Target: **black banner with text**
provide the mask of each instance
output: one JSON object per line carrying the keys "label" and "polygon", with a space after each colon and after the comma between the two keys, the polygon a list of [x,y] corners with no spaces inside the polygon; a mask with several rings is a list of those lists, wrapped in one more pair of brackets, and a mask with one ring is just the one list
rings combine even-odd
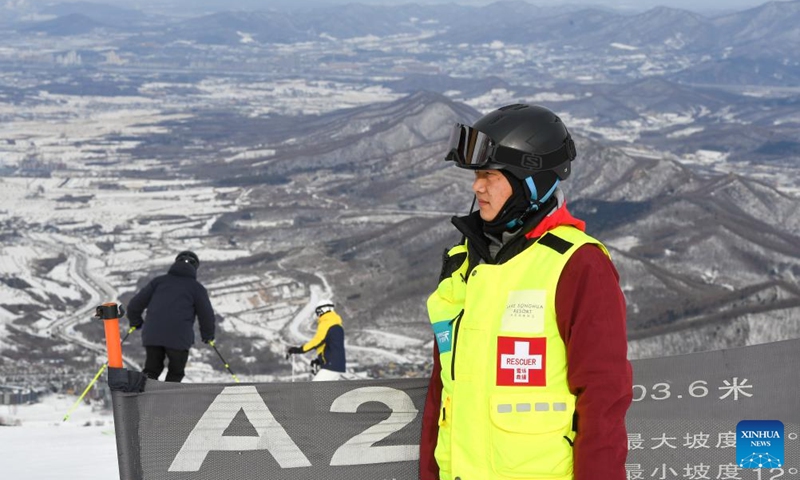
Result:
{"label": "black banner with text", "polygon": [[[418,478],[418,445],[427,378],[326,382],[235,384],[175,384],[150,381],[142,393],[127,393],[113,381],[112,389],[120,472],[122,480],[253,479],[411,480]],[[634,402],[627,416],[629,454],[626,465],[628,479],[800,480],[800,386],[800,339],[737,349],[634,361]],[[768,431],[756,427],[768,424]]]}

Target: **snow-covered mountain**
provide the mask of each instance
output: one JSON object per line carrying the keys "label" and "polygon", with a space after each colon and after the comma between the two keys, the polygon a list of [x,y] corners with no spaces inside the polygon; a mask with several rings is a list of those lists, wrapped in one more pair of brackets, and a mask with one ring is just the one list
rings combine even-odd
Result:
{"label": "snow-covered mountain", "polygon": [[[614,43],[634,47],[717,52],[729,48],[748,54],[764,55],[766,45],[771,56],[780,55],[796,56],[800,11],[800,1],[771,1],[757,7],[714,18],[681,9],[658,7],[633,15],[605,9],[574,6],[543,7],[522,2],[504,1],[482,6],[405,4],[386,6],[353,3],[326,7],[264,8],[258,11],[226,11],[203,14],[173,22],[166,30],[155,30],[165,42],[180,40],[211,44],[234,45],[241,43],[243,34],[260,43],[310,41],[323,37],[331,40],[375,36],[408,35],[428,32],[452,43],[481,44],[498,40],[508,43],[538,43],[553,44],[567,42],[574,47],[605,49]],[[130,26],[130,22],[140,24],[147,18],[142,12],[100,5],[95,8],[87,8],[88,3],[74,2],[45,7],[38,14],[46,17],[77,15],[108,25]],[[57,23],[43,23],[30,28],[54,34],[65,34],[63,28],[54,29],[53,25],[64,24],[68,21],[59,19]]]}
{"label": "snow-covered mountain", "polygon": [[[89,318],[95,305],[116,298],[124,302],[151,277],[164,271],[176,251],[193,247],[204,261],[200,274],[221,317],[219,340],[238,361],[238,370],[246,375],[287,373],[281,351],[312,333],[310,304],[321,295],[333,294],[346,321],[351,358],[362,369],[389,363],[422,366],[428,355],[429,332],[424,309],[425,298],[434,287],[442,248],[458,240],[448,218],[469,211],[471,175],[441,160],[450,123],[475,120],[481,113],[441,95],[421,92],[389,102],[335,111],[322,115],[212,122],[201,113],[178,121],[163,119],[160,128],[141,131],[122,168],[106,165],[100,177],[91,165],[73,163],[52,167],[48,178],[4,177],[4,239],[0,291],[4,348],[0,361],[57,361],[67,356],[71,365],[90,369],[102,351],[102,329]],[[588,221],[589,231],[611,247],[629,304],[629,332],[634,356],[647,356],[753,343],[800,335],[800,326],[791,321],[800,306],[800,293],[795,286],[800,269],[798,200],[757,179],[691,168],[671,155],[652,156],[621,150],[577,134],[579,155],[565,189],[574,212]],[[195,378],[205,378],[216,363],[212,351],[194,349]],[[192,145],[204,145],[190,161],[157,152],[187,149]],[[131,362],[141,361],[141,349],[129,348]]]}
{"label": "snow-covered mountain", "polygon": [[[478,113],[435,94],[415,94],[392,103],[336,112],[311,120],[297,119],[297,130],[304,129],[289,145],[276,145],[268,158],[255,158],[227,166],[224,174],[207,164],[201,170],[229,185],[240,181],[252,189],[247,221],[235,218],[239,211],[223,215],[226,233],[239,241],[253,235],[254,224],[266,224],[281,210],[303,210],[291,227],[280,227],[281,235],[298,236],[304,251],[301,255],[323,270],[348,300],[345,309],[352,323],[370,329],[375,323],[390,331],[398,329],[415,336],[424,336],[424,297],[433,287],[439,250],[457,237],[447,223],[450,214],[465,213],[471,200],[469,177],[441,161],[448,124],[454,120],[471,121]],[[789,288],[800,269],[796,247],[800,225],[792,215],[799,201],[758,180],[739,175],[707,174],[688,167],[672,158],[640,158],[582,137],[578,142],[580,154],[566,188],[576,212],[588,218],[590,230],[609,243],[619,261],[630,306],[630,334],[635,339],[712,324],[735,324],[772,309],[762,304],[766,290]],[[759,341],[760,334],[721,335],[733,344]],[[798,298],[789,292],[787,302],[776,304],[774,310],[797,308]],[[283,178],[281,185],[253,185],[251,178]],[[269,208],[260,208],[256,198],[262,198]],[[271,227],[255,237],[273,235]],[[275,202],[276,191],[285,200]]]}
{"label": "snow-covered mountain", "polygon": [[[659,9],[633,14],[579,7],[535,7],[521,1],[481,6],[347,6],[191,13],[162,17],[74,4],[17,9],[0,33],[0,116],[4,121],[0,152],[0,370],[92,372],[102,359],[102,330],[90,317],[96,304],[115,299],[124,303],[150,278],[165,271],[177,251],[191,247],[204,259],[200,277],[207,285],[220,318],[219,343],[242,376],[283,379],[292,371],[282,352],[312,334],[311,303],[325,294],[334,296],[345,319],[352,366],[363,374],[387,375],[420,374],[429,358],[430,337],[424,311],[425,298],[434,285],[442,248],[458,239],[448,219],[471,208],[470,175],[441,160],[451,122],[471,120],[500,105],[519,102],[540,103],[558,112],[576,137],[580,154],[565,188],[570,206],[613,251],[628,299],[632,355],[647,356],[766,341],[797,335],[797,220],[798,96],[794,78],[800,78],[792,22],[799,2],[772,3],[740,14],[711,18],[680,10]],[[190,381],[225,378],[213,350],[192,349]],[[125,352],[131,366],[143,360],[136,333]],[[787,47],[778,53],[766,47],[774,36]],[[748,49],[761,44],[760,57]]]}

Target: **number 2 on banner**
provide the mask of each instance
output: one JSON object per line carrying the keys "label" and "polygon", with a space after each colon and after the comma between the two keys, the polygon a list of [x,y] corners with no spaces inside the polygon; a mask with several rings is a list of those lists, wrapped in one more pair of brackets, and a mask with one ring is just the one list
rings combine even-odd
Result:
{"label": "number 2 on banner", "polygon": [[363,387],[345,393],[335,399],[331,406],[330,411],[336,413],[356,413],[359,406],[368,402],[376,402],[383,403],[391,409],[392,413],[388,418],[372,426],[350,439],[336,450],[330,462],[330,466],[370,464],[417,460],[419,456],[419,445],[372,446],[377,442],[398,431],[413,421],[418,412],[409,396],[403,391],[385,387]]}

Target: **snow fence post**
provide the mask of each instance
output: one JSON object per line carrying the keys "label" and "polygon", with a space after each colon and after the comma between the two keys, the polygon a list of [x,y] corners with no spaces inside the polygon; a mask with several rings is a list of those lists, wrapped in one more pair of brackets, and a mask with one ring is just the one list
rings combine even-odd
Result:
{"label": "snow fence post", "polygon": [[102,319],[104,323],[108,362],[109,368],[123,368],[121,346],[121,341],[119,331],[119,317],[125,314],[121,307],[115,303],[112,302],[96,307],[96,317]]}
{"label": "snow fence post", "polygon": [[[124,307],[112,302],[96,307],[95,317],[103,320],[105,332],[108,362],[108,384],[111,391],[120,480],[142,480],[141,451],[138,439],[138,426],[140,413],[138,407],[137,395],[145,390],[146,377],[140,372],[131,372],[124,368],[119,328],[119,318],[125,315]],[[129,330],[129,334],[134,330]]]}

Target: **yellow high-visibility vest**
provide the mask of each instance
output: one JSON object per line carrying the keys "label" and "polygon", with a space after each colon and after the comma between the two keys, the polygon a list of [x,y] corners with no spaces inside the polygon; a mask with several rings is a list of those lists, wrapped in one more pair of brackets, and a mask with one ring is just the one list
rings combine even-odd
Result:
{"label": "yellow high-visibility vest", "polygon": [[[585,243],[597,244],[608,256],[608,251],[601,243],[574,227],[561,225],[551,230],[523,251],[502,265],[481,264],[474,267],[467,278],[467,260],[448,278],[443,279],[426,304],[440,353],[442,388],[438,435],[435,457],[440,470],[440,480],[571,480],[573,476],[573,454],[575,397],[568,390],[566,349],[556,321],[555,302],[556,289],[562,270],[573,253]],[[448,251],[450,256],[465,252],[466,245],[461,244]]]}

